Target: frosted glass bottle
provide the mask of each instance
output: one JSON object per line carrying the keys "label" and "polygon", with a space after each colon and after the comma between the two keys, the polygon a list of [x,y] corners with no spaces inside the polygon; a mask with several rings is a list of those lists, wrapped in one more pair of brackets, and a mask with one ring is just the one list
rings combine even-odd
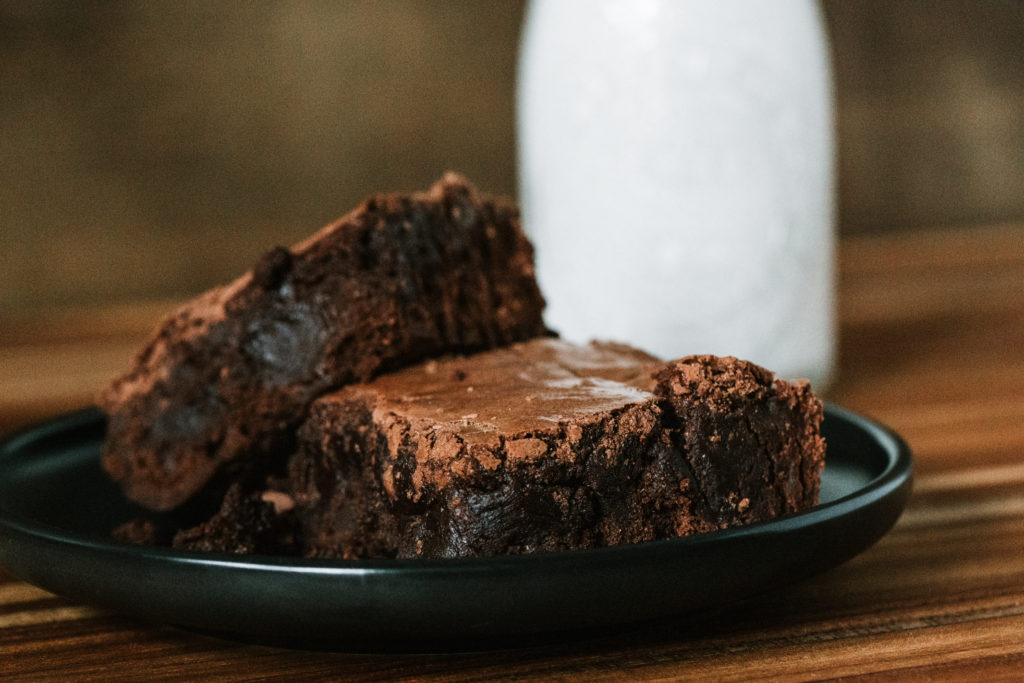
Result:
{"label": "frosted glass bottle", "polygon": [[537,247],[538,278],[548,301],[547,323],[571,340],[608,339],[628,342],[667,359],[693,353],[733,355],[760,363],[786,377],[806,377],[819,387],[829,380],[834,352],[832,92],[826,40],[818,6],[809,0],[533,0],[528,8],[520,57],[518,104],[520,191],[524,225]]}

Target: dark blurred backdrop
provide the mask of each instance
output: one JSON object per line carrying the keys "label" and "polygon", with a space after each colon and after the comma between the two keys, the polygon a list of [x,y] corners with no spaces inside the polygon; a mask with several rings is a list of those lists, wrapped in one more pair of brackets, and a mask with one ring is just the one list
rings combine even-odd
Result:
{"label": "dark blurred backdrop", "polygon": [[[0,319],[44,308],[156,297],[183,297],[239,274],[268,246],[292,243],[349,209],[371,191],[422,189],[446,169],[463,171],[489,192],[515,195],[514,76],[523,1],[500,2],[404,0],[386,2],[19,2],[0,0]],[[832,43],[837,95],[839,226],[841,233],[917,229],[1024,219],[1024,3],[1014,0],[827,0],[823,5]]]}

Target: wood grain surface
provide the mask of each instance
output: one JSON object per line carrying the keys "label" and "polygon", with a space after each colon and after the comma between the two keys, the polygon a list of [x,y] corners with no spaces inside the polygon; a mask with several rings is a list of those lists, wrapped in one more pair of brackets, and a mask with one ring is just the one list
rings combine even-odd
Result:
{"label": "wood grain surface", "polygon": [[[676,679],[748,680],[757,678],[822,679],[858,676],[912,680],[948,679],[1022,680],[1024,674],[1024,225],[1006,226],[858,238],[840,244],[840,364],[828,398],[891,425],[910,443],[918,463],[915,490],[904,516],[883,540],[856,558],[816,578],[718,611],[599,637],[548,642],[498,651],[438,655],[354,654],[289,650],[230,642],[139,621],[52,595],[0,571],[0,680],[61,678],[130,679],[408,679],[473,680],[493,678]],[[166,305],[155,304],[112,310],[80,311],[6,322],[0,333],[0,429],[5,430],[88,402],[95,390],[124,363]]]}

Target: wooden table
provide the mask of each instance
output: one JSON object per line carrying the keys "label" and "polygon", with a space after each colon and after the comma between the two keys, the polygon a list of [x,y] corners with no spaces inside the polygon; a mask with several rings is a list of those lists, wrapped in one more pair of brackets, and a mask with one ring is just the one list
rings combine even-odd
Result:
{"label": "wooden table", "polygon": [[[839,253],[841,351],[838,378],[828,398],[889,424],[908,440],[918,459],[915,492],[903,517],[882,541],[853,560],[816,578],[713,614],[680,618],[677,623],[634,629],[617,635],[496,652],[440,655],[375,655],[293,651],[233,643],[143,622],[57,597],[0,572],[0,679],[53,677],[222,678],[397,678],[434,676],[448,681],[497,677],[666,678],[748,679],[773,676],[804,679],[873,674],[922,679],[969,676],[980,681],[1024,678],[1024,224],[846,240]],[[5,321],[0,333],[0,426],[3,430],[83,404],[122,365],[165,306],[149,305]]]}

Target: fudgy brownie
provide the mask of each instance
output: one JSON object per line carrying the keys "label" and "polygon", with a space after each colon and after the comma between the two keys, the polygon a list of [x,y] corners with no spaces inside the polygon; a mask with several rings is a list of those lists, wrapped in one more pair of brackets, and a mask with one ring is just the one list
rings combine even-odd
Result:
{"label": "fudgy brownie", "polygon": [[313,403],[289,466],[288,497],[294,501],[300,554],[328,557],[450,557],[564,550],[649,541],[750,523],[809,508],[817,502],[825,445],[818,431],[823,409],[805,382],[786,383],[754,364],[731,358],[696,356],[665,364],[639,351],[619,345],[598,344],[582,347],[553,339],[540,339],[467,357],[434,360],[326,395]]}
{"label": "fudgy brownie", "polygon": [[163,322],[130,369],[104,392],[98,401],[108,416],[108,436],[101,461],[130,499],[154,510],[169,510],[189,499],[219,473],[225,481],[245,481],[263,477],[291,449],[297,424],[305,417],[309,402],[326,391],[437,355],[481,350],[547,334],[542,319],[543,301],[535,282],[531,247],[520,228],[517,209],[510,203],[483,200],[465,180],[450,173],[427,193],[410,196],[380,195],[291,249],[272,249],[251,271],[229,285],[210,291],[178,310]]}

